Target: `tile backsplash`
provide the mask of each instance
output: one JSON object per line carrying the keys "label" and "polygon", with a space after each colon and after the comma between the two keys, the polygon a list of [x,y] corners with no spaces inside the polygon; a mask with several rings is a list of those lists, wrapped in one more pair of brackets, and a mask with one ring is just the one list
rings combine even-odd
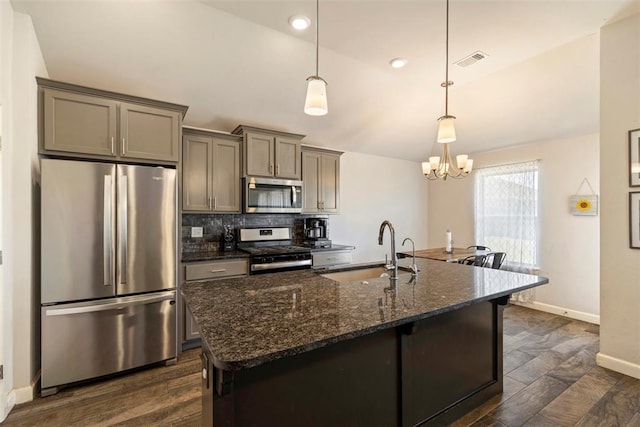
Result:
{"label": "tile backsplash", "polygon": [[[222,234],[225,225],[229,225],[235,230],[242,228],[265,227],[291,227],[293,232],[293,243],[300,244],[304,241],[304,218],[318,217],[318,215],[288,214],[182,214],[182,249],[183,253],[191,252],[218,251]],[[191,237],[191,227],[203,227],[203,237]],[[326,233],[329,237],[329,229]]]}

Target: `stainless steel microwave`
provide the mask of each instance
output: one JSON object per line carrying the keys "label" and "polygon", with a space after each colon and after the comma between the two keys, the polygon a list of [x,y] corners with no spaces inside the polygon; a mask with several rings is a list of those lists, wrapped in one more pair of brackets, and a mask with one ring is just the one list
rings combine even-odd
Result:
{"label": "stainless steel microwave", "polygon": [[302,209],[302,181],[252,177],[246,177],[243,182],[244,186],[243,192],[244,208],[244,213],[300,213]]}

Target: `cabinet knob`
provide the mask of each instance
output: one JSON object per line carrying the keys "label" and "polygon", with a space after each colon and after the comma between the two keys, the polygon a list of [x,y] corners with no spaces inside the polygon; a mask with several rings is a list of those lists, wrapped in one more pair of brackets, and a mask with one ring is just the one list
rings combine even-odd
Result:
{"label": "cabinet knob", "polygon": [[112,137],[111,138],[111,154],[115,154],[114,151],[114,139],[116,138]]}
{"label": "cabinet knob", "polygon": [[276,175],[279,175],[280,173],[280,166],[279,162],[276,166]]}
{"label": "cabinet knob", "polygon": [[124,155],[125,153],[125,138],[122,138],[122,149],[121,154]]}

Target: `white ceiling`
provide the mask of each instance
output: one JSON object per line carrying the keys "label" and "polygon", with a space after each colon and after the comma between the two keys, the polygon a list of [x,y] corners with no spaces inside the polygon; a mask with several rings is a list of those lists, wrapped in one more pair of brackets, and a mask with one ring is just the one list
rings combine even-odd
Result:
{"label": "white ceiling", "polygon": [[[117,0],[61,1],[11,0],[15,10],[31,15],[50,78],[189,105],[185,124],[230,132],[239,123],[305,134],[308,144],[420,161],[435,150],[436,119],[444,113],[444,91],[439,85],[444,80],[445,0],[320,0],[320,76],[328,81],[329,115],[321,117],[308,117],[302,112],[308,76],[315,72],[314,23],[315,1],[226,0],[122,1]],[[450,113],[456,115],[458,139],[452,147],[454,153],[482,151],[543,140],[588,134],[599,130],[599,28],[609,22],[640,10],[640,0],[500,0],[450,0],[450,63],[481,49],[490,57],[467,68],[450,67]],[[287,19],[296,13],[312,17],[312,27],[302,34],[288,27]],[[403,70],[390,69],[387,61],[400,55],[410,61]]]}

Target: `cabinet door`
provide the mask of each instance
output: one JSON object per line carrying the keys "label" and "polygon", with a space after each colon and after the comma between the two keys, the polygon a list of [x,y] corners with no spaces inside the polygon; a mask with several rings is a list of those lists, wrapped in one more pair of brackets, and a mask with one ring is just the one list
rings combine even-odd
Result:
{"label": "cabinet door", "polygon": [[321,162],[321,183],[320,187],[321,191],[321,210],[326,213],[339,213],[339,208],[340,194],[339,190],[340,180],[340,156],[338,155],[322,153]]}
{"label": "cabinet door", "polygon": [[184,341],[200,338],[199,330],[194,318],[186,304],[183,303],[184,323]]}
{"label": "cabinet door", "polygon": [[230,141],[213,139],[213,155],[212,168],[214,205],[214,210],[218,212],[235,212],[239,213],[241,209],[240,196],[240,145],[239,141]]}
{"label": "cabinet door", "polygon": [[210,200],[212,192],[212,179],[210,174],[212,157],[212,139],[204,136],[193,136],[189,135],[184,137],[183,148],[183,206],[184,211],[211,211]]}
{"label": "cabinet door", "polygon": [[116,153],[115,146],[117,115],[117,103],[110,100],[84,95],[49,89],[43,89],[43,123],[44,127],[43,138],[43,149],[50,150],[115,157]]}
{"label": "cabinet door", "polygon": [[321,182],[321,153],[312,151],[306,151],[302,153],[302,168],[303,194],[302,213],[315,213],[319,212],[319,206],[321,190],[320,188]]}
{"label": "cabinet door", "polygon": [[274,157],[274,137],[251,133],[246,133],[246,172],[248,176],[261,176],[270,177],[274,176],[274,165],[273,161]]}
{"label": "cabinet door", "polygon": [[279,137],[275,137],[275,176],[280,178],[301,180],[301,144],[299,140]]}
{"label": "cabinet door", "polygon": [[179,140],[181,121],[180,113],[172,111],[126,103],[121,103],[120,108],[120,157],[139,159],[178,162],[179,158]]}

